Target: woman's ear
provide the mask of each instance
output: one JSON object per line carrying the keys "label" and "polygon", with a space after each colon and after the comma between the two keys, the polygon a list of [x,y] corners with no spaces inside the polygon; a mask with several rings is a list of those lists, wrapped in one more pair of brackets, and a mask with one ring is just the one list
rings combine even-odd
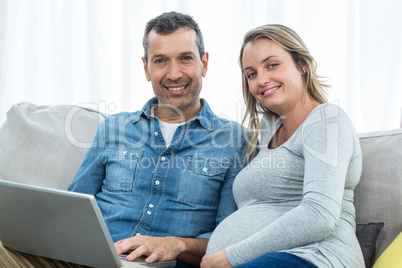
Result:
{"label": "woman's ear", "polygon": [[303,72],[303,74],[305,74],[308,68],[307,64],[306,66],[305,64],[302,68]]}
{"label": "woman's ear", "polygon": [[308,65],[307,64],[304,60],[300,60],[299,65],[299,66],[301,70],[303,75],[305,74],[308,69]]}

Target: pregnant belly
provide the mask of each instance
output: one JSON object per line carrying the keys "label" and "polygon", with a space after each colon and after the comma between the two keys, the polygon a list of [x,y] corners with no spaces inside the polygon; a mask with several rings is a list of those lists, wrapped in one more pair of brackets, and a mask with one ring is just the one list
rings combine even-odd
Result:
{"label": "pregnant belly", "polygon": [[245,206],[236,211],[223,220],[216,228],[211,237],[208,244],[207,253],[213,253],[245,239],[266,227],[295,206],[282,206],[275,203],[275,207],[265,203],[263,204],[256,204]]}

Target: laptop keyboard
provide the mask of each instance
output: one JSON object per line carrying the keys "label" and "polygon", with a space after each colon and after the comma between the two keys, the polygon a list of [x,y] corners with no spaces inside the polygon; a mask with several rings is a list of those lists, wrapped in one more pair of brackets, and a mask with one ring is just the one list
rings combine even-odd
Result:
{"label": "laptop keyboard", "polygon": [[142,256],[135,259],[131,261],[129,261],[125,258],[129,255],[124,254],[120,254],[122,255],[119,255],[119,258],[122,262],[123,264],[127,263],[126,264],[135,262],[139,262],[144,263],[146,258],[147,257]]}
{"label": "laptop keyboard", "polygon": [[157,262],[150,264],[145,263],[146,256],[141,256],[131,261],[129,261],[126,259],[127,255],[125,254],[123,254],[118,256],[123,266],[127,265],[127,266],[131,267],[130,264],[133,265],[138,265],[136,264],[146,267],[146,266],[151,267],[168,267],[170,268],[175,267],[176,263],[176,261],[158,262]]}

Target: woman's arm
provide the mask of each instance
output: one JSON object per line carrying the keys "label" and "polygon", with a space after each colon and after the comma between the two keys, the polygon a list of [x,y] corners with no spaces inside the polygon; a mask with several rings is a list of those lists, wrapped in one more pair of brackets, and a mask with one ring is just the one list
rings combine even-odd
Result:
{"label": "woman's arm", "polygon": [[[352,125],[344,112],[336,105],[325,105],[308,117],[301,127],[301,131],[298,133],[300,140],[297,150],[299,154],[303,156],[305,163],[303,193],[301,204],[289,211],[263,229],[240,242],[232,245],[225,249],[226,254],[232,265],[236,265],[252,260],[270,252],[294,248],[320,241],[333,232],[337,225],[340,217],[345,186],[345,181],[350,163],[356,148],[356,139]],[[359,172],[356,177],[361,177]]]}

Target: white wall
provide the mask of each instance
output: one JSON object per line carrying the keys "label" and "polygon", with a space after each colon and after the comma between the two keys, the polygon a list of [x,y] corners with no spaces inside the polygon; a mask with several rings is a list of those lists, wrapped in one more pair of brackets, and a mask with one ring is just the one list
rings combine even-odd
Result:
{"label": "white wall", "polygon": [[15,102],[28,101],[41,105],[62,104],[100,103],[104,110],[109,113],[125,110],[132,111],[140,109],[153,94],[151,86],[145,79],[141,58],[143,54],[142,37],[146,22],[163,12],[174,10],[192,15],[203,31],[206,49],[210,55],[209,71],[203,83],[202,97],[206,98],[216,114],[240,122],[244,111],[241,90],[241,82],[238,55],[243,35],[250,29],[268,23],[280,23],[294,28],[304,40],[317,62],[320,74],[328,77],[331,84],[330,98],[346,110],[359,132],[363,132],[397,128],[401,122],[402,92],[402,35],[400,31],[402,24],[402,1],[346,0],[332,1],[310,0],[201,0],[133,0],[86,0],[0,0],[0,123],[6,119],[6,112]]}

